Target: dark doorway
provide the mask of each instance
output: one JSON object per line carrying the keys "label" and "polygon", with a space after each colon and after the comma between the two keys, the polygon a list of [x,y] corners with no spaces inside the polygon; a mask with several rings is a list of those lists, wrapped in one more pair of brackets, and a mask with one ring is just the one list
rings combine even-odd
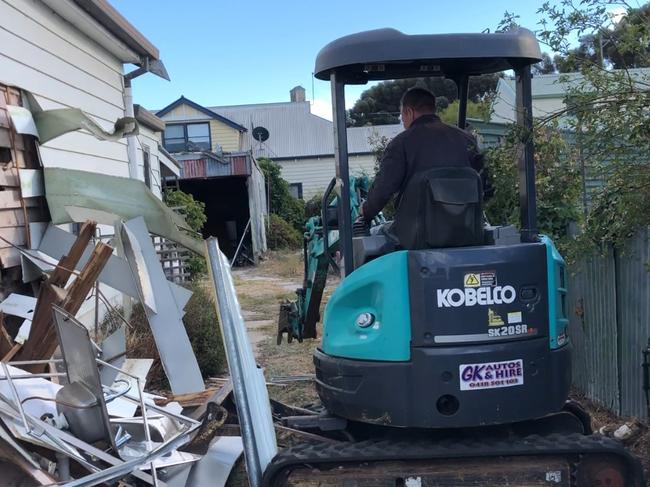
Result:
{"label": "dark doorway", "polygon": [[[220,248],[228,258],[232,258],[249,219],[249,205],[247,185],[247,178],[243,176],[230,176],[226,177],[199,179],[187,179],[179,181],[180,190],[190,194],[196,199],[205,203],[207,220],[203,228],[203,238],[214,236],[218,238]],[[250,237],[248,234],[243,245],[251,250]]]}

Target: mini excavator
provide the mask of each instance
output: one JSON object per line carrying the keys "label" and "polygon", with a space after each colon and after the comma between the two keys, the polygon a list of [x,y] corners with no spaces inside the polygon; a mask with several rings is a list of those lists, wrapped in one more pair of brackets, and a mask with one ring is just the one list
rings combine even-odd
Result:
{"label": "mini excavator", "polygon": [[[344,36],[323,47],[316,59],[315,77],[331,81],[335,145],[336,176],[324,194],[321,215],[308,220],[305,236],[305,279],[295,302],[282,304],[278,338],[315,339],[321,301],[329,269],[341,267],[342,280],[331,296],[324,311],[322,342],[314,354],[317,391],[324,409],[319,415],[290,419],[288,425],[328,437],[328,443],[298,445],[280,452],[265,472],[265,485],[418,486],[644,486],[645,482],[639,462],[616,441],[592,433],[589,415],[576,403],[569,400],[572,345],[568,334],[567,279],[564,261],[549,237],[540,235],[537,229],[531,81],[531,66],[542,59],[538,41],[526,28],[497,33],[430,35],[406,35],[390,28]],[[352,225],[368,185],[364,178],[349,178],[344,86],[372,81],[441,75],[457,83],[459,98],[458,126],[465,129],[469,77],[510,70],[516,77],[516,121],[521,128],[519,174],[520,228],[485,225],[482,208],[483,192],[480,176],[470,168],[437,168],[414,176],[403,193],[418,214],[402,215],[398,207],[395,221],[410,222],[398,244],[379,231],[355,237]]]}

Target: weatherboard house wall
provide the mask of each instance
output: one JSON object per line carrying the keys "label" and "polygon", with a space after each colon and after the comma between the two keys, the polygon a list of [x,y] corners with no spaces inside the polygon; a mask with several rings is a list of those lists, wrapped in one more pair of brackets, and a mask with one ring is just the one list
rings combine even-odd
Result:
{"label": "weatherboard house wall", "polygon": [[[31,92],[42,109],[79,108],[107,132],[113,132],[115,121],[127,114],[125,102],[124,64],[140,64],[144,58],[158,60],[158,51],[106,2],[90,0],[0,0],[0,84],[16,87]],[[115,176],[130,177],[126,138],[113,141],[99,140],[85,130],[77,130],[51,140],[39,146],[40,159],[44,167],[73,169]],[[140,134],[136,139],[136,154],[135,165],[139,166],[139,178],[144,179],[143,147],[149,147],[153,192],[160,197],[160,163],[166,164],[171,172],[178,171],[171,159],[157,152],[161,133],[142,124]],[[77,316],[86,324],[92,321],[94,300],[87,300]],[[101,284],[102,290],[108,298],[118,303],[119,294]],[[99,225],[103,236],[111,235],[114,228],[104,225]],[[0,276],[6,271],[0,261]],[[0,227],[6,227],[0,220]]]}
{"label": "weatherboard house wall", "polygon": [[[39,1],[17,0],[0,0],[0,7],[0,80],[5,84],[17,86],[32,92],[43,109],[68,108],[79,108],[89,115],[108,131],[112,131],[115,120],[125,115],[123,92],[123,62]],[[84,130],[63,135],[39,147],[44,167],[61,167],[121,176],[129,176],[126,140],[112,141],[100,141]]]}
{"label": "weatherboard house wall", "polygon": [[246,130],[245,126],[240,125],[189,100],[183,96],[165,108],[157,111],[157,115],[168,125],[178,124],[199,123],[209,123],[211,148],[210,150],[216,152],[222,151],[227,152],[234,152],[242,150],[243,134]]}

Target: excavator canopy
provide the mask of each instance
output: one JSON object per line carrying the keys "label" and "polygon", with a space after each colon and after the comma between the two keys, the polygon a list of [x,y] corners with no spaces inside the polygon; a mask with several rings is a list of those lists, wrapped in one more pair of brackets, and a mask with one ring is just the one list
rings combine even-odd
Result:
{"label": "excavator canopy", "polygon": [[407,35],[397,30],[386,28],[357,33],[336,39],[321,49],[316,58],[315,75],[318,79],[329,80],[332,72],[336,72],[338,81],[347,84],[364,84],[368,81],[440,75],[453,78],[499,72],[537,63],[542,59],[538,42],[532,32],[523,28],[497,33],[432,34],[428,35]]}

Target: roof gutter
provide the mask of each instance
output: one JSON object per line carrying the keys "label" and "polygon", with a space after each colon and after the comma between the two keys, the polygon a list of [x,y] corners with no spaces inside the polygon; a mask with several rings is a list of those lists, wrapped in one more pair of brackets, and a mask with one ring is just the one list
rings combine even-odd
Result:
{"label": "roof gutter", "polygon": [[123,63],[141,64],[141,56],[121,40],[98,21],[80,7],[73,0],[41,0],[54,12],[107,50]]}

